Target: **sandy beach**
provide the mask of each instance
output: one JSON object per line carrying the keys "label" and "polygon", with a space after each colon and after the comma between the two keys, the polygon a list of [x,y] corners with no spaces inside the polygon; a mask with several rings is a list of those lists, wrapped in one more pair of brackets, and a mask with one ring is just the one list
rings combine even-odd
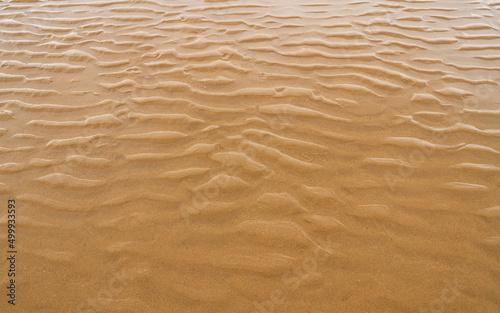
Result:
{"label": "sandy beach", "polygon": [[0,5],[0,228],[2,244],[0,312],[66,313],[71,312],[261,313],[500,312],[500,1],[404,0],[359,1],[167,0],[1,0]]}

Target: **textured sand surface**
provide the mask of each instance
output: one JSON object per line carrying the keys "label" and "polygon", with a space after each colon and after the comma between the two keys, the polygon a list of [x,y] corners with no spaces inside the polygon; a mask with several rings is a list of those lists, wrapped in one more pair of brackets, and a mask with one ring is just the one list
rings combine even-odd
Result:
{"label": "textured sand surface", "polygon": [[500,1],[423,0],[337,1],[207,0],[203,1],[119,0],[1,0],[0,5],[0,252],[7,255],[7,199],[17,199],[17,306],[7,304],[7,261],[2,256],[0,312],[187,312],[198,313],[233,312],[500,312]]}

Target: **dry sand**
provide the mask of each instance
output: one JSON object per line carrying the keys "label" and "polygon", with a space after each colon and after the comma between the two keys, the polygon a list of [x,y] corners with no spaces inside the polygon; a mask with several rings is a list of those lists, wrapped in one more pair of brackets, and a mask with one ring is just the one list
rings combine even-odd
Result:
{"label": "dry sand", "polygon": [[[298,312],[500,312],[500,31],[500,2],[440,0],[332,1],[242,1],[79,0],[75,1],[4,0],[0,2],[0,172],[2,255],[0,278],[2,285],[0,312]],[[16,199],[16,306],[7,304],[7,199]]]}

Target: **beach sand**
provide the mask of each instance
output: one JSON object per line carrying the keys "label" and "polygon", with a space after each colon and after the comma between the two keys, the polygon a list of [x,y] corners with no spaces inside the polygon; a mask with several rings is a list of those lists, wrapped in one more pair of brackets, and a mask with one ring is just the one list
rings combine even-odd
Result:
{"label": "beach sand", "polygon": [[[4,291],[0,297],[0,312],[166,312],[171,313],[270,312],[500,312],[500,1],[406,0],[356,1],[295,0],[285,1],[224,1],[96,0],[62,1],[12,0],[0,2],[0,180],[2,257],[0,279]],[[8,303],[9,284],[8,199],[15,199],[15,306]]]}

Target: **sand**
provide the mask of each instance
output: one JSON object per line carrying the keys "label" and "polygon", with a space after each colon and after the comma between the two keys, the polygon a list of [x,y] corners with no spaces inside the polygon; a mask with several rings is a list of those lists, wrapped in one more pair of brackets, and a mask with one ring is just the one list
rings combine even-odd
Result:
{"label": "sand", "polygon": [[[13,0],[0,2],[0,180],[2,257],[0,279],[2,286],[0,312],[250,312],[500,312],[500,11],[499,1],[406,0],[379,1],[271,0],[232,1],[86,0],[70,1]],[[9,304],[8,217],[8,199],[16,200],[16,306]]]}

